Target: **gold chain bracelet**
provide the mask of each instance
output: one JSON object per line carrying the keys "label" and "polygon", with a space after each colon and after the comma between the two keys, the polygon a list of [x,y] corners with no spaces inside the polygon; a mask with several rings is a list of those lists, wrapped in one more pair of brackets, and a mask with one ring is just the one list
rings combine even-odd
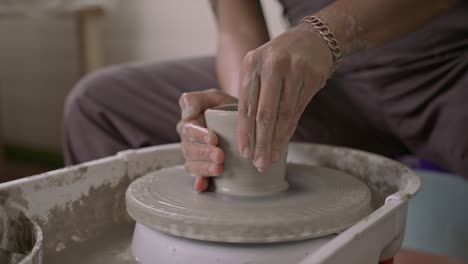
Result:
{"label": "gold chain bracelet", "polygon": [[338,43],[333,33],[323,20],[316,16],[305,16],[301,21],[302,23],[306,23],[310,24],[315,27],[318,31],[319,33],[326,42],[332,54],[333,60],[333,69],[341,60],[343,55]]}

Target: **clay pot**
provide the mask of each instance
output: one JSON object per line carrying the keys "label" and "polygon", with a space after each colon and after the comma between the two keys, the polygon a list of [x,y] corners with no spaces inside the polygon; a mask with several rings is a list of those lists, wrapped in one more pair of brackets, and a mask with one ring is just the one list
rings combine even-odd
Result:
{"label": "clay pot", "polygon": [[205,115],[206,124],[208,128],[214,131],[218,138],[218,146],[224,151],[225,161],[223,164],[223,172],[221,176],[217,177],[213,177],[214,181],[214,188],[215,192],[233,195],[246,196],[258,196],[274,194],[285,190],[289,187],[285,179],[286,168],[287,148],[285,147],[281,154],[279,161],[274,164],[267,167],[263,172],[259,172],[253,165],[252,162],[247,160],[240,154],[237,142],[237,122],[238,118],[237,105],[233,104],[229,104],[206,110]]}

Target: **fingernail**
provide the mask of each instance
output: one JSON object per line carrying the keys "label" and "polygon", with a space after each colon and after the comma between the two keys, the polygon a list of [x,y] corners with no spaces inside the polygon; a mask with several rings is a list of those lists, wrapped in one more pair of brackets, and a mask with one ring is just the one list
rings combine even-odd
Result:
{"label": "fingernail", "polygon": [[280,157],[280,153],[277,151],[273,151],[272,155],[271,156],[271,162],[274,163],[278,162],[278,161]]}
{"label": "fingernail", "polygon": [[186,118],[194,113],[194,108],[191,106],[189,105],[185,107],[182,110],[182,118]]}
{"label": "fingernail", "polygon": [[251,155],[250,149],[248,148],[244,148],[244,150],[242,152],[243,157],[246,159],[250,159]]}
{"label": "fingernail", "polygon": [[212,164],[210,165],[209,166],[209,172],[213,174],[213,175],[210,176],[217,175],[218,170],[217,169],[218,166],[216,164]]}
{"label": "fingernail", "polygon": [[182,110],[187,106],[187,104],[186,100],[182,100],[180,105]]}
{"label": "fingernail", "polygon": [[222,162],[219,160],[219,156],[217,152],[216,151],[212,151],[210,154],[210,159],[215,163],[219,164]]}
{"label": "fingernail", "polygon": [[254,162],[255,167],[261,172],[263,172],[263,170],[266,166],[267,164],[266,160],[264,156],[261,156],[257,158]]}
{"label": "fingernail", "polygon": [[205,135],[207,136],[203,136],[205,137],[203,138],[205,143],[208,144],[210,144],[210,139],[209,135]]}
{"label": "fingernail", "polygon": [[182,117],[185,118],[191,114],[193,113],[193,108],[189,106],[185,107],[182,110]]}

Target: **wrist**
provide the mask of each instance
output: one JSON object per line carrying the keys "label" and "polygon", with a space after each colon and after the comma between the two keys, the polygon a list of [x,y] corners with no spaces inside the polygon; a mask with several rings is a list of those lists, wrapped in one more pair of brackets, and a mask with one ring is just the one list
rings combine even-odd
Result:
{"label": "wrist", "polygon": [[318,35],[327,46],[332,58],[332,69],[335,69],[337,65],[341,60],[343,56],[343,52],[341,47],[333,32],[327,24],[320,17],[316,16],[305,16],[301,21],[300,25],[306,27],[310,27],[318,33]]}
{"label": "wrist", "polygon": [[306,23],[300,23],[290,30],[295,31],[302,35],[301,40],[312,44],[307,46],[307,48],[310,52],[310,54],[314,56],[314,60],[318,60],[324,75],[328,78],[334,73],[335,66],[332,53],[329,47],[326,42],[320,34],[317,29],[310,25]]}

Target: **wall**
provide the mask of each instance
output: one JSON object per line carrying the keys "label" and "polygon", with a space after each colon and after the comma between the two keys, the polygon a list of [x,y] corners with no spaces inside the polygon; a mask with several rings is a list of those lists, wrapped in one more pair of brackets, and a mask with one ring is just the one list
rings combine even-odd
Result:
{"label": "wall", "polygon": [[[2,132],[5,142],[52,150],[61,150],[61,126],[63,100],[78,78],[78,68],[75,24],[73,18],[61,17],[31,20],[7,18],[0,18],[0,82]],[[104,21],[103,31],[105,63],[112,64],[133,61],[159,61],[214,53],[216,29],[212,14],[207,1],[169,0],[120,0],[114,9],[110,10]],[[284,29],[280,17],[281,10],[276,1],[264,0],[264,4],[273,35],[276,35]]]}

